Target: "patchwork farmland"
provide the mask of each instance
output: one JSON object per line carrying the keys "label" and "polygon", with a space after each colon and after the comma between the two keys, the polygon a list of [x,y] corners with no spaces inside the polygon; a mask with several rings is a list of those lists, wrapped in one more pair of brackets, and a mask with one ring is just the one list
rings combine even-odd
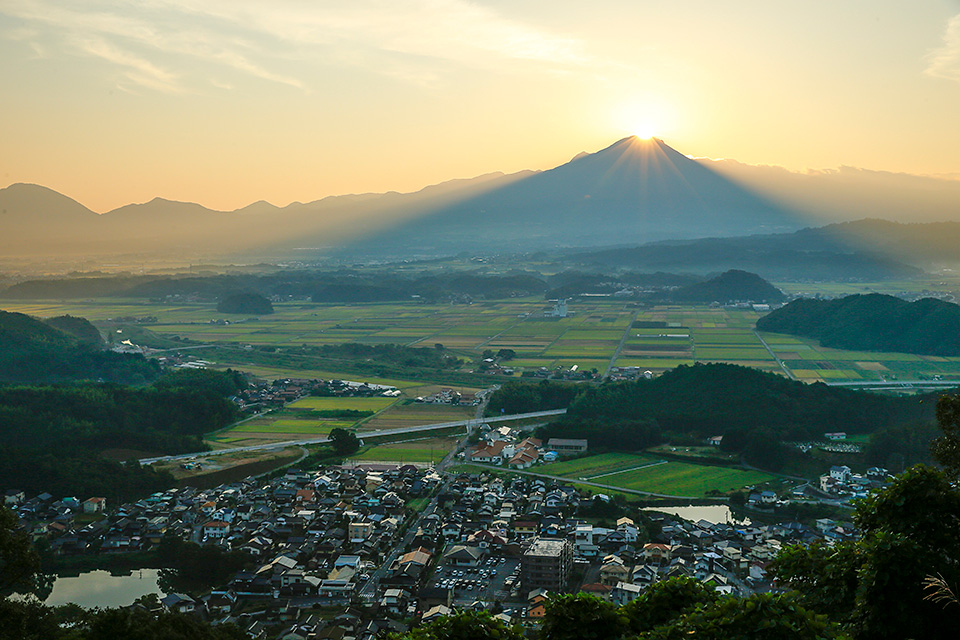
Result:
{"label": "patchwork farmland", "polygon": [[[442,344],[463,361],[461,372],[473,371],[483,350],[511,349],[517,356],[504,364],[521,373],[554,368],[606,371],[608,365],[641,367],[654,373],[697,362],[729,362],[780,373],[808,382],[921,379],[936,376],[960,380],[960,359],[895,353],[855,352],[824,348],[814,340],[756,332],[753,325],[761,313],[748,309],[665,305],[646,307],[614,299],[594,298],[569,303],[570,317],[546,318],[550,302],[528,298],[455,305],[407,303],[338,305],[295,302],[277,304],[275,315],[225,320],[212,303],[155,304],[138,300],[110,299],[105,301],[6,301],[3,308],[43,317],[67,314],[90,318],[105,334],[120,339],[146,331],[171,345],[218,344],[214,366],[239,368],[264,377],[312,377],[353,379],[328,361],[321,369],[286,360],[280,351],[270,355],[259,350],[350,342],[399,344],[426,347]],[[400,377],[363,376],[365,381],[392,385],[418,395],[412,388],[424,382]],[[130,327],[116,318],[153,317],[156,321]],[[274,432],[285,425],[271,424]]]}

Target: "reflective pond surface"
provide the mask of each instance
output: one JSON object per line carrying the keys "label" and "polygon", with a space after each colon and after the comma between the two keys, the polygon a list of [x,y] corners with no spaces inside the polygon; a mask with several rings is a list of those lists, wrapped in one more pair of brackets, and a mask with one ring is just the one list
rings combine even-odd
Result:
{"label": "reflective pond surface", "polygon": [[101,607],[117,607],[130,605],[139,597],[150,594],[158,594],[161,598],[165,595],[158,586],[158,569],[143,569],[134,571],[128,575],[114,575],[104,570],[95,570],[71,577],[57,577],[52,592],[45,601],[46,605],[53,606],[74,603],[86,608]]}
{"label": "reflective pond surface", "polygon": [[715,524],[719,524],[723,523],[749,525],[751,522],[749,518],[737,519],[731,511],[729,507],[725,505],[701,505],[699,506],[685,506],[651,507],[643,509],[646,511],[657,511],[678,516],[695,522],[702,519]]}

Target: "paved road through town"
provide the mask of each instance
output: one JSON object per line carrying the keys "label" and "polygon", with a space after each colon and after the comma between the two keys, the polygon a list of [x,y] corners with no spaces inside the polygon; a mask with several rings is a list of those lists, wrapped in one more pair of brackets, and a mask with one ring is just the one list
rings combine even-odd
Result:
{"label": "paved road through town", "polygon": [[[428,515],[435,512],[439,496],[444,493],[450,481],[449,476],[444,476],[443,482],[435,492],[431,500],[420,512],[417,518],[408,528],[402,541],[396,544],[360,590],[359,594],[362,599],[369,599],[376,593],[380,581],[404,549],[410,546],[424,518]],[[506,416],[493,419],[483,420],[483,414],[494,389],[489,389],[484,393],[480,404],[476,410],[476,418],[465,423],[469,430],[458,443],[438,464],[436,468],[442,471],[454,460],[457,453],[466,443],[470,434],[470,427],[486,422],[501,421],[514,418],[518,415],[522,416],[537,417],[532,414],[517,414],[511,417]],[[538,414],[557,415],[563,413],[567,410],[537,412]]]}

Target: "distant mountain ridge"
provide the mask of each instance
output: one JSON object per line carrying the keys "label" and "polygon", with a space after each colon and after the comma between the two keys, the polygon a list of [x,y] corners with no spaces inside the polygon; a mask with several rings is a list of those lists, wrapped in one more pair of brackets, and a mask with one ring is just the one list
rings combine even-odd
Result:
{"label": "distant mountain ridge", "polygon": [[414,216],[423,210],[443,206],[458,199],[526,177],[530,172],[507,174],[496,172],[469,179],[458,179],[426,187],[416,192],[332,196],[308,203],[295,202],[283,208],[261,201],[231,212],[211,210],[198,204],[155,198],[147,203],[126,205],[100,215],[79,203],[49,188],[33,184],[17,183],[0,190],[0,255],[11,256],[77,255],[182,254],[201,256],[238,256],[253,251],[265,251],[273,255],[283,255],[298,247],[331,248],[346,238],[371,232],[393,221]]}
{"label": "distant mountain ridge", "polygon": [[797,299],[759,319],[756,324],[758,330],[817,338],[823,346],[858,351],[898,352],[938,356],[960,356],[960,306],[939,299],[925,298],[911,303],[892,296],[881,294],[857,294],[833,300]]}
{"label": "distant mountain ridge", "polygon": [[940,241],[944,246],[941,254],[923,250],[923,239],[929,232],[922,230],[932,225],[938,226],[942,236],[960,241],[960,223],[934,223],[911,225],[866,220],[817,228],[809,228],[790,233],[655,242],[638,246],[603,249],[573,253],[568,256],[569,261],[594,268],[684,271],[704,274],[736,268],[755,272],[767,279],[792,279],[864,281],[914,277],[924,272],[914,264],[928,265],[934,257],[947,262],[960,260],[960,245],[951,248],[948,241]]}
{"label": "distant mountain ridge", "polygon": [[[361,194],[336,196],[278,207],[262,200],[233,211],[215,211],[200,205],[159,198],[97,214],[72,199],[39,185],[15,184],[0,190],[0,256],[134,256],[139,255],[309,259],[326,255],[354,258],[403,259],[470,253],[512,252],[562,248],[639,245],[668,240],[685,242],[704,237],[770,236],[799,230],[813,223],[850,219],[852,215],[909,215],[915,202],[924,216],[960,216],[960,181],[858,170],[797,174],[773,167],[753,167],[730,161],[694,160],[658,139],[626,138],[594,153],[578,153],[571,161],[549,170],[491,174],[436,184],[412,193]],[[927,258],[917,231],[899,225],[884,239],[869,237],[869,243]],[[946,223],[934,234],[939,256],[960,262],[960,224]],[[829,219],[809,217],[810,211],[829,211]],[[862,193],[867,204],[853,202]],[[726,264],[754,270],[750,264]]]}

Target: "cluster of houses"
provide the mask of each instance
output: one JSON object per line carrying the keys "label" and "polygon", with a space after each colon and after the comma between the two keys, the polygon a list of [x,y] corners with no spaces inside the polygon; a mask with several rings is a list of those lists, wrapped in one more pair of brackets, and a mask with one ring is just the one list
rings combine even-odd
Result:
{"label": "cluster of houses", "polygon": [[521,377],[528,378],[550,379],[572,381],[588,380],[598,378],[600,374],[595,370],[589,370],[581,368],[576,364],[569,367],[559,366],[552,369],[544,367],[522,371]]}
{"label": "cluster of houses", "polygon": [[654,375],[653,371],[637,366],[624,366],[620,367],[611,367],[608,376],[611,381],[646,379],[652,379]]}
{"label": "cluster of houses", "polygon": [[539,462],[554,462],[562,455],[575,455],[587,452],[587,441],[580,439],[567,439],[551,438],[545,445],[540,439],[527,436],[525,432],[519,429],[506,426],[495,428],[485,424],[480,427],[480,440],[478,444],[460,455],[468,462],[507,466],[514,469],[527,469]]}
{"label": "cluster of houses", "polygon": [[481,392],[476,393],[473,397],[469,398],[469,400],[465,399],[461,393],[451,388],[441,388],[440,390],[432,394],[424,396],[419,396],[415,398],[415,403],[454,405],[468,404],[474,406],[480,403]]}
{"label": "cluster of houses", "polygon": [[784,545],[848,539],[857,534],[851,525],[823,519],[811,527],[795,522],[772,525],[716,524],[703,520],[693,522],[674,516],[650,512],[633,518],[622,516],[605,526],[583,519],[581,508],[603,498],[583,495],[571,485],[530,476],[506,479],[478,474],[462,474],[452,479],[438,498],[436,511],[428,515],[421,527],[429,540],[439,533],[444,545],[434,577],[426,584],[413,584],[406,595],[424,615],[445,608],[503,608],[520,613],[521,622],[534,624],[543,613],[542,600],[543,592],[584,591],[622,605],[638,597],[647,586],[664,579],[683,575],[699,580],[723,593],[743,595],[773,588],[765,569]]}
{"label": "cluster of houses", "polygon": [[882,487],[889,483],[890,476],[888,470],[878,467],[872,467],[864,474],[853,473],[849,466],[843,465],[836,465],[831,467],[828,473],[820,476],[819,481],[819,488],[821,492],[831,497],[846,499],[867,497],[870,490]]}

